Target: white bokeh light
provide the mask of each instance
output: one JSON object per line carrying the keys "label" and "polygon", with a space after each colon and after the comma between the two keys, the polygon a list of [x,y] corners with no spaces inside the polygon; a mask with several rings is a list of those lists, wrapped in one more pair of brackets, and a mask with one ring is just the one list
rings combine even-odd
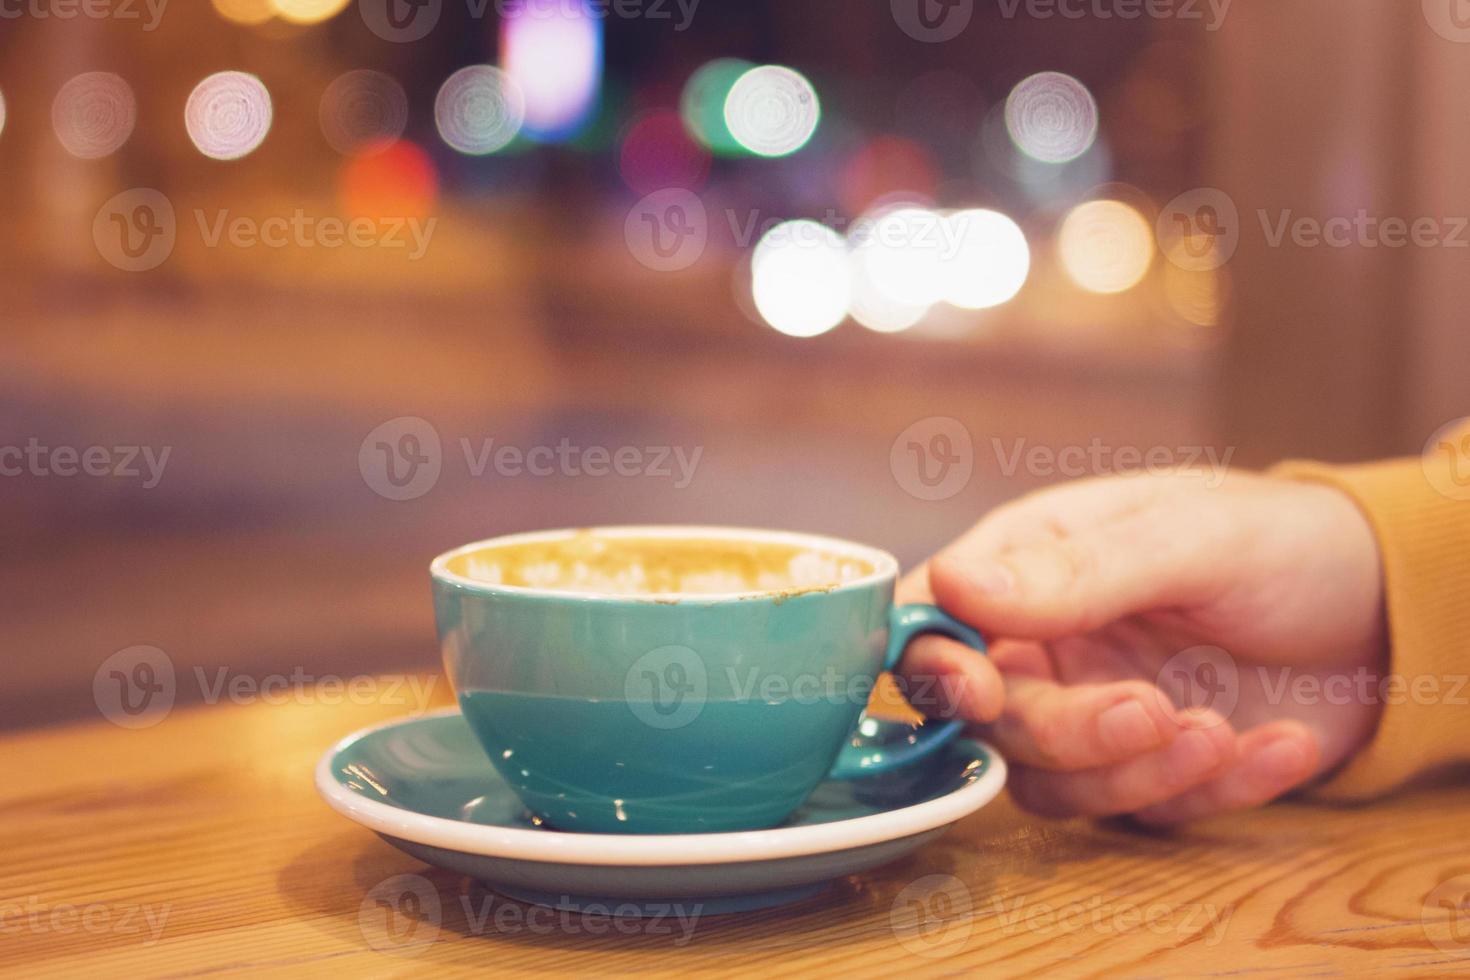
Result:
{"label": "white bokeh light", "polygon": [[106,72],[87,72],[69,79],[59,90],[52,104],[52,125],[58,139],[67,152],[81,159],[97,159],[110,155],[122,147],[133,131],[137,117],[136,102],[129,84],[117,74]]}
{"label": "white bokeh light", "polygon": [[897,302],[877,289],[874,283],[857,267],[854,271],[848,312],[857,323],[878,333],[897,333],[908,329],[919,323],[929,311],[929,306]]}
{"label": "white bokeh light", "polygon": [[779,332],[796,337],[812,337],[826,332],[841,322],[847,314],[852,292],[852,275],[846,246],[841,236],[830,228],[813,221],[787,221],[766,232],[752,255],[752,295],[757,310],[765,321]]}
{"label": "white bokeh light", "polygon": [[249,154],[263,142],[271,127],[273,112],[269,92],[258,77],[239,71],[225,71],[208,76],[193,89],[185,106],[185,126],[191,141],[206,156],[221,160],[234,160]]}
{"label": "white bokeh light", "polygon": [[1138,284],[1147,273],[1155,254],[1153,229],[1136,208],[1118,200],[1092,200],[1075,207],[1064,218],[1058,237],[1058,251],[1064,270],[1073,281],[1088,291],[1105,294],[1124,292]]}
{"label": "white bokeh light", "polygon": [[967,309],[984,309],[1002,304],[1013,298],[1026,282],[1030,268],[1030,250],[1022,229],[1009,217],[999,212],[986,209],[970,209],[952,213],[945,218],[947,249],[941,262],[942,298],[951,305]]}
{"label": "white bokeh light", "polygon": [[525,101],[524,135],[533,140],[559,142],[573,137],[587,124],[596,105],[603,74],[603,20],[595,14],[588,0],[522,0],[507,12],[502,24],[501,55],[504,71],[518,85]]}
{"label": "white bokeh light", "polygon": [[774,157],[790,155],[806,144],[817,128],[821,114],[819,98],[812,84],[801,74],[789,68],[775,65],[761,65],[748,70],[737,79],[726,97],[724,111],[726,125],[732,137],[745,149],[760,156]]}
{"label": "white bokeh light", "polygon": [[1073,160],[1085,153],[1097,138],[1099,123],[1098,108],[1092,95],[1079,80],[1059,72],[1042,72],[1024,79],[1013,88],[1006,101],[1004,112],[1006,127],[1017,148],[1030,157],[1044,163],[1060,164]]}
{"label": "white bokeh light", "polygon": [[892,306],[926,308],[941,299],[943,290],[942,267],[945,254],[951,248],[942,216],[933,211],[917,207],[899,207],[860,220],[854,227],[851,238],[856,273]]}
{"label": "white bokeh light", "polygon": [[502,149],[513,141],[524,125],[526,110],[524,97],[515,81],[499,68],[487,65],[473,65],[456,71],[442,85],[435,99],[435,123],[441,138],[455,150],[470,155],[487,155]]}

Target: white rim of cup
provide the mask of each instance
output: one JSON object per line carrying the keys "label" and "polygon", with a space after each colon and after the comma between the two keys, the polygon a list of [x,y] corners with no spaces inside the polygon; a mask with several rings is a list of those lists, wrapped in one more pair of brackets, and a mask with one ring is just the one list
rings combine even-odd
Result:
{"label": "white rim of cup", "polygon": [[[882,813],[812,825],[737,832],[660,835],[593,834],[482,825],[421,814],[361,796],[338,783],[333,771],[335,758],[354,742],[387,728],[407,723],[402,719],[394,719],[358,731],[336,743],[319,761],[315,776],[317,791],[334,810],[380,834],[461,853],[545,863],[606,866],[667,866],[736,863],[828,853],[901,839],[951,824],[986,805],[1001,791],[1006,779],[1007,765],[991,744],[976,740],[988,755],[988,768],[977,780],[941,797]],[[419,715],[413,721],[458,715],[458,708],[451,707]]]}
{"label": "white rim of cup", "polygon": [[[710,603],[807,592],[829,593],[864,587],[897,577],[898,561],[890,552],[838,538],[810,533],[739,527],[686,525],[616,525],[582,528],[569,528],[513,534],[478,541],[447,551],[431,561],[430,572],[433,579],[471,591],[492,594],[572,598],[580,600],[669,602],[676,601]],[[449,570],[448,563],[464,555],[492,548],[545,541],[567,540],[583,534],[618,537],[736,540],[811,548],[841,558],[851,558],[869,563],[874,571],[861,577],[818,587],[801,587],[717,593],[646,593],[630,594],[510,585],[483,581]]]}

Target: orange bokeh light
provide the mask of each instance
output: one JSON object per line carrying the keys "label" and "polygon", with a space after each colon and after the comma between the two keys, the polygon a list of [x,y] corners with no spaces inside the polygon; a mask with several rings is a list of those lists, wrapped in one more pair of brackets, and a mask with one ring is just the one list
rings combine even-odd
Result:
{"label": "orange bokeh light", "polygon": [[339,178],[339,195],[345,211],[352,217],[395,218],[426,217],[437,199],[439,181],[436,167],[426,152],[412,141],[396,140],[381,148],[351,156],[344,164]]}

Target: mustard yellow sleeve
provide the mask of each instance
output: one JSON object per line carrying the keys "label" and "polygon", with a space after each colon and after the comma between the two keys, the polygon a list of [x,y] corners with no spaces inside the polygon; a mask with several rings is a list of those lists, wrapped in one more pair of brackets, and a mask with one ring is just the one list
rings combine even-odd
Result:
{"label": "mustard yellow sleeve", "polygon": [[1347,800],[1378,796],[1421,772],[1457,761],[1470,760],[1470,579],[1470,430],[1469,426],[1427,448],[1425,457],[1342,467],[1294,461],[1276,467],[1274,474],[1333,485],[1354,499],[1374,528],[1382,560],[1393,685],[1380,686],[1385,707],[1373,740],[1311,794],[1317,798]]}

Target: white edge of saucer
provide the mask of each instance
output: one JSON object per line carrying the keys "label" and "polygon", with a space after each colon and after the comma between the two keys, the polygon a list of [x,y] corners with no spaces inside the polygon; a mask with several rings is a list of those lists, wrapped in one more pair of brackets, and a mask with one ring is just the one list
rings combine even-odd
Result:
{"label": "white edge of saucer", "polygon": [[[480,825],[416,813],[365,798],[342,786],[333,775],[333,759],[351,743],[379,730],[405,723],[401,718],[362,729],[337,742],[321,758],[314,773],[317,791],[334,810],[371,830],[408,841],[469,854],[538,862],[610,866],[666,866],[747,862],[835,852],[899,839],[951,824],[977,810],[997,796],[1006,781],[1007,768],[1003,759],[989,743],[980,742],[989,755],[991,765],[976,781],[938,798],[883,813],[822,824],[751,831],[676,835],[627,835],[574,833]],[[459,714],[455,707],[414,716],[416,720]]]}

